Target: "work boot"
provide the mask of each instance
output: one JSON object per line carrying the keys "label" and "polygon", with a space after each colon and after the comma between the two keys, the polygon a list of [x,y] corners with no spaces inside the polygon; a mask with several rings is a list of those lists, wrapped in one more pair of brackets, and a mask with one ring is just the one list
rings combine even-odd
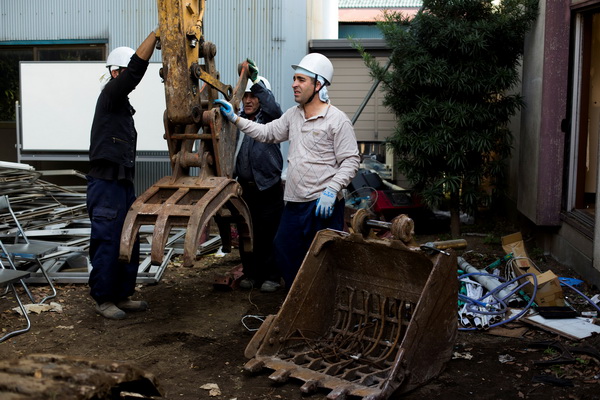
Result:
{"label": "work boot", "polygon": [[277,291],[281,286],[279,283],[273,281],[267,280],[261,285],[260,291],[269,293]]}
{"label": "work boot", "polygon": [[96,305],[96,311],[101,315],[106,318],[116,320],[120,320],[126,318],[126,313],[115,305],[114,303],[110,302],[106,302],[104,303]]}
{"label": "work boot", "polygon": [[257,284],[256,280],[252,279],[245,278],[240,281],[239,286],[242,289],[248,290],[252,289],[257,286],[255,285]]}
{"label": "work boot", "polygon": [[125,311],[133,312],[138,311],[143,311],[147,310],[148,306],[148,302],[141,300],[134,300],[126,299],[116,303],[117,307]]}

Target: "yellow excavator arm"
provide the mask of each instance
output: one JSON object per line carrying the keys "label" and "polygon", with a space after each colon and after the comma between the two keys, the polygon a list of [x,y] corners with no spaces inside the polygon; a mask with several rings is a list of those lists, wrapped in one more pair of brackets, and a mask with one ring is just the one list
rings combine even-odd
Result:
{"label": "yellow excavator arm", "polygon": [[[129,260],[141,225],[154,225],[150,260],[155,264],[161,264],[170,230],[175,227],[186,227],[183,260],[184,266],[191,266],[195,260],[200,239],[210,220],[214,218],[218,226],[224,251],[229,251],[231,247],[231,224],[236,224],[241,246],[249,252],[252,248],[251,222],[248,207],[241,198],[241,187],[233,178],[237,131],[236,127],[223,118],[213,103],[220,93],[237,109],[244,93],[248,77],[248,66],[246,61],[237,67],[240,78],[234,88],[221,82],[215,64],[216,46],[203,38],[203,19],[205,8],[205,0],[186,1],[174,0],[157,0],[159,25],[157,46],[161,49],[163,65],[159,73],[164,82],[166,105],[164,116],[165,134],[173,175],[163,177],[137,199],[127,214],[121,238],[120,255],[121,260]],[[190,170],[194,167],[199,168],[199,176],[190,176]]]}

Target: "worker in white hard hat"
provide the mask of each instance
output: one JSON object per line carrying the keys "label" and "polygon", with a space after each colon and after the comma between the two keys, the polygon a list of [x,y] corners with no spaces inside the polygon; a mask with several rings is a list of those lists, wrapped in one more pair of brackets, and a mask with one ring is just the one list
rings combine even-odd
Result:
{"label": "worker in white hard hat", "polygon": [[219,99],[214,102],[220,105],[221,113],[247,135],[259,141],[277,143],[289,140],[288,169],[284,195],[286,203],[280,224],[275,239],[276,260],[287,288],[291,285],[297,273],[317,231],[328,228],[339,230],[344,229],[344,201],[340,191],[348,185],[358,170],[360,158],[353,126],[346,114],[330,103],[327,88],[332,83],[334,70],[331,61],[321,53],[309,53],[298,64],[292,65],[294,72],[292,87],[294,98],[298,105],[287,110],[280,118],[265,125],[258,124],[235,114],[230,103]]}
{"label": "worker in white hard hat", "polygon": [[89,278],[90,294],[96,303],[96,312],[109,319],[124,319],[127,311],[141,311],[147,309],[147,302],[129,299],[134,293],[139,261],[139,241],[134,246],[130,263],[119,262],[120,235],[126,215],[135,198],[134,177],[137,136],[133,118],[134,110],[129,101],[128,96],[140,82],[147,69],[157,41],[156,34],[152,31],[135,51],[128,47],[117,47],[109,54],[106,64],[111,78],[103,88],[98,98],[92,123],[89,152],[90,168],[87,177],[87,208],[91,223],[91,234],[89,251],[92,267]]}
{"label": "worker in white hard hat", "polygon": [[[279,289],[281,277],[275,261],[273,250],[273,240],[277,231],[284,207],[281,177],[283,159],[279,143],[265,143],[259,142],[240,132],[235,167],[235,177],[242,187],[242,197],[248,206],[252,221],[253,252],[248,252],[240,247],[240,254],[244,275],[239,285],[242,289],[260,288],[261,292],[273,292]],[[241,117],[248,119],[260,124],[265,124],[282,116],[282,111],[273,94],[268,80],[260,75],[256,63],[248,59],[250,75],[242,102]]]}

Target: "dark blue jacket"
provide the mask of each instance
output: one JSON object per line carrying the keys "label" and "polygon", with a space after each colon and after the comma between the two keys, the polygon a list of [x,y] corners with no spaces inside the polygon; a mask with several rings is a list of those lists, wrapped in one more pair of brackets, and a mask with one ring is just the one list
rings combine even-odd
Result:
{"label": "dark blue jacket", "polygon": [[122,71],[118,78],[110,80],[105,86],[98,98],[91,130],[89,157],[91,162],[103,160],[111,162],[126,168],[133,168],[135,164],[137,134],[134,124],[133,115],[135,111],[131,105],[128,96],[137,86],[146,72],[149,62],[140,58],[134,53],[126,69]]}
{"label": "dark blue jacket", "polygon": [[[283,158],[281,153],[279,144],[273,143],[264,143],[256,141],[248,136],[244,135],[242,144],[236,159],[236,175],[241,176],[247,175],[246,171],[250,170],[252,178],[251,179],[261,191],[267,189],[280,182],[283,163]],[[259,99],[260,109],[255,118],[255,122],[265,124],[279,118],[282,114],[282,110],[275,100],[272,92],[265,87],[261,81],[251,87],[251,92]],[[248,117],[242,110],[241,117]]]}

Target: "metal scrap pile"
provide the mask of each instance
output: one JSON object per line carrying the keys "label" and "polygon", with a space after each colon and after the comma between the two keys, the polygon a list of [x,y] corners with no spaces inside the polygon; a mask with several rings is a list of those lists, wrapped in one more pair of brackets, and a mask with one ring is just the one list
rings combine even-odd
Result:
{"label": "metal scrap pile", "polygon": [[[44,267],[54,281],[66,283],[85,283],[88,279],[90,267],[87,251],[89,247],[91,227],[86,207],[86,194],[85,177],[82,173],[72,170],[50,171],[38,171],[26,164],[0,162],[0,194],[8,196],[13,210],[29,238],[33,240],[51,241],[59,244],[59,251],[45,257]],[[174,229],[165,247],[165,256],[162,265],[151,265],[149,256],[152,232],[152,227],[142,226],[140,230],[141,242],[141,262],[138,272],[138,283],[153,283],[158,281],[172,257],[183,253],[183,239],[186,233],[185,229]],[[82,186],[60,186],[42,179],[49,175],[69,175],[81,178]],[[11,240],[16,229],[8,213],[0,214],[0,240]],[[221,244],[220,236],[212,236],[204,243],[200,245],[197,252],[198,256],[216,251]],[[32,273],[29,282],[42,282],[41,273]]]}
{"label": "metal scrap pile", "polygon": [[[89,220],[86,208],[85,186],[71,187],[64,187],[53,184],[42,179],[43,173],[37,171],[30,165],[0,162],[0,193],[8,196],[14,212],[29,237],[52,237],[52,241],[71,243],[76,242],[88,247],[84,243],[89,239]],[[14,231],[7,214],[0,214],[0,238],[9,238]],[[85,179],[83,175],[74,171],[63,171],[62,173],[73,174]],[[57,172],[49,172],[53,175]]]}

